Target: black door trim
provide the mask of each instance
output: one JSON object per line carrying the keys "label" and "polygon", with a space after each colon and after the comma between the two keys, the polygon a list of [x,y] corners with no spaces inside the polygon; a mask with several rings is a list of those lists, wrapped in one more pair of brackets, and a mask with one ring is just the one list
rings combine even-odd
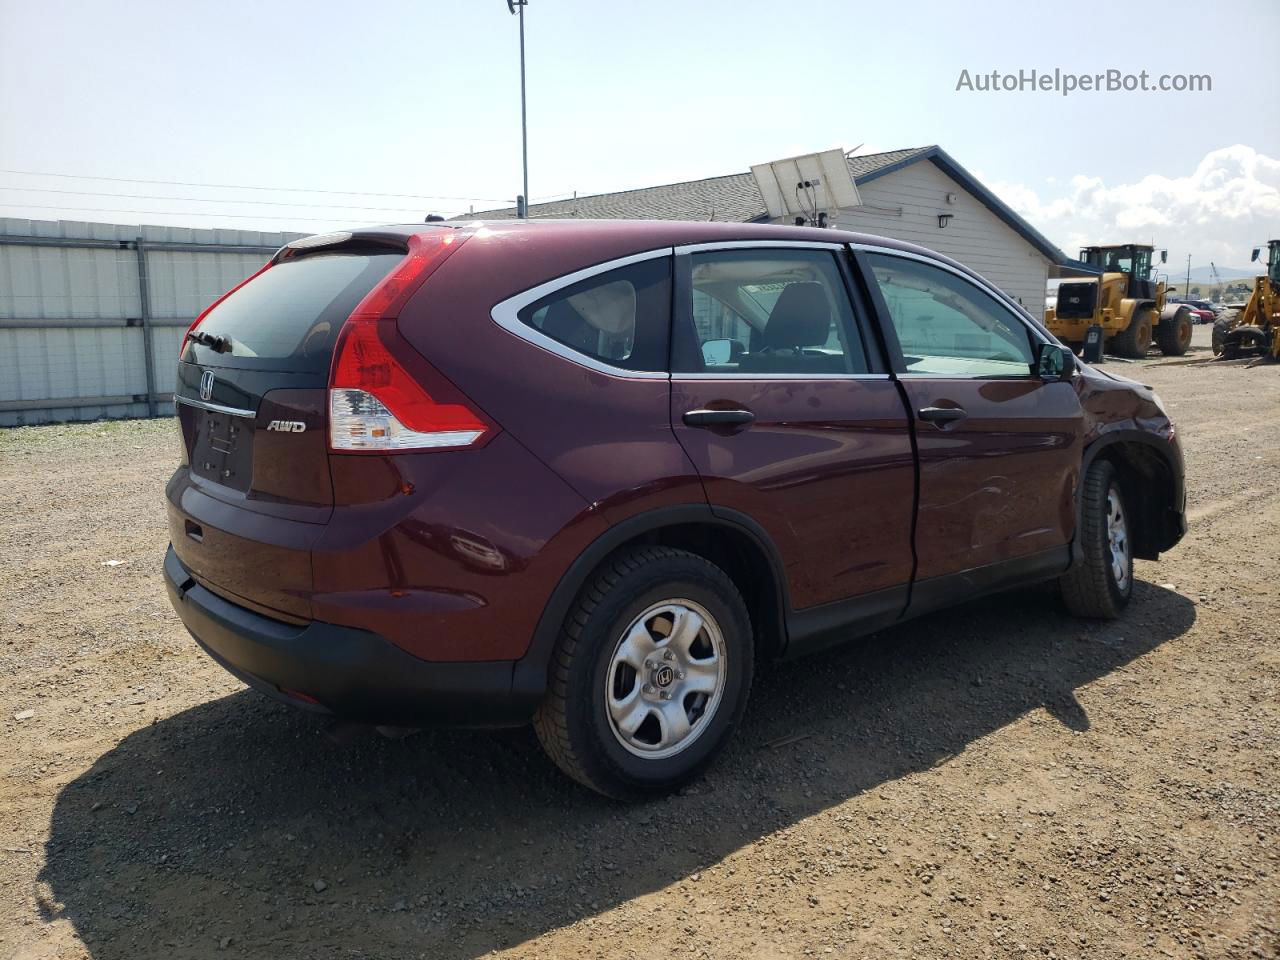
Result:
{"label": "black door trim", "polygon": [[919,581],[914,585],[907,617],[913,617],[1005,589],[1055,578],[1068,570],[1071,560],[1071,548],[1069,543],[1040,552],[954,573]]}

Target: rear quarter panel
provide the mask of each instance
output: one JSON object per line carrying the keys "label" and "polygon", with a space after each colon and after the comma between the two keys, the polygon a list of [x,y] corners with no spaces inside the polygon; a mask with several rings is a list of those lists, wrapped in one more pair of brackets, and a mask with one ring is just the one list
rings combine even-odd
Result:
{"label": "rear quarter panel", "polygon": [[332,455],[331,464],[336,500],[333,516],[312,551],[315,591],[311,599],[316,620],[373,630],[415,656],[434,661],[514,660],[526,653],[546,601],[572,561],[607,527],[599,513],[509,435],[501,434],[479,449],[388,456]]}
{"label": "rear quarter panel", "polygon": [[527,231],[486,228],[473,235],[408,304],[400,319],[400,333],[513,437],[566,482],[612,524],[642,511],[670,505],[706,502],[701,483],[670,428],[669,380],[616,377],[590,370],[540,348],[499,327],[489,314],[495,304],[547,281],[599,263],[670,244],[640,235],[586,234],[549,225],[532,241]]}

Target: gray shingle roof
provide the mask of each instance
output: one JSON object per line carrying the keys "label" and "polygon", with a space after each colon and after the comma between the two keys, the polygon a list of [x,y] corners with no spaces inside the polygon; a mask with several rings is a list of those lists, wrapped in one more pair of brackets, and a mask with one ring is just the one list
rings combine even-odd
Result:
{"label": "gray shingle roof", "polygon": [[[765,218],[765,204],[750,173],[745,173],[531,205],[530,214],[533,219],[596,219],[746,222]],[[920,147],[846,158],[855,182],[861,184],[920,160],[928,159],[982,202],[995,214],[1053,263],[1064,264],[1073,261],[937,145]],[[515,218],[515,207],[483,211],[452,218],[456,220],[490,220]]]}
{"label": "gray shingle roof", "polygon": [[[685,182],[543,203],[531,204],[529,214],[538,219],[638,219],[746,222],[765,215],[765,204],[750,172]],[[849,157],[847,161],[855,182],[864,180],[934,149],[930,146]],[[484,219],[512,219],[517,214],[514,207],[481,211],[453,218],[459,220]]]}

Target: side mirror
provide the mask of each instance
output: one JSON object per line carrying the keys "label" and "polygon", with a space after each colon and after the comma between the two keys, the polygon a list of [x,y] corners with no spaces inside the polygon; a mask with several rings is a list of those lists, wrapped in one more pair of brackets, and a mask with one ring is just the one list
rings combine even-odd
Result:
{"label": "side mirror", "polygon": [[704,364],[708,366],[722,366],[731,363],[733,340],[725,338],[705,341],[702,345],[702,352]]}
{"label": "side mirror", "polygon": [[1256,247],[1252,249],[1251,262],[1254,262],[1258,260],[1260,255],[1261,249],[1260,247]]}
{"label": "side mirror", "polygon": [[1168,254],[1167,250],[1161,250],[1161,263],[1167,263],[1167,258]]}
{"label": "side mirror", "polygon": [[1042,343],[1037,351],[1036,374],[1040,379],[1049,382],[1069,379],[1076,368],[1076,358],[1074,353],[1067,347],[1054,343]]}

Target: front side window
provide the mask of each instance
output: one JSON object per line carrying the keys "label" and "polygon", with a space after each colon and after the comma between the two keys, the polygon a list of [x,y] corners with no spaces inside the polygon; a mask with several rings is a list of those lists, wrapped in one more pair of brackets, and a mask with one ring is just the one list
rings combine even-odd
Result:
{"label": "front side window", "polygon": [[1029,329],[1003,305],[968,281],[948,271],[918,261],[887,255],[869,253],[866,257],[885,302],[903,354],[906,373],[965,378],[1024,377],[1031,374],[1034,355]]}
{"label": "front side window", "polygon": [[865,353],[855,329],[848,296],[832,253],[819,250],[789,250],[781,248],[700,253],[690,255],[691,291],[690,312],[698,350],[691,356],[676,358],[676,369],[683,372],[815,375],[867,372]]}
{"label": "front side window", "polygon": [[567,348],[588,358],[611,366],[638,371],[665,371],[667,367],[667,338],[670,310],[670,258],[660,257],[602,273],[556,291],[519,311],[520,321]]}

